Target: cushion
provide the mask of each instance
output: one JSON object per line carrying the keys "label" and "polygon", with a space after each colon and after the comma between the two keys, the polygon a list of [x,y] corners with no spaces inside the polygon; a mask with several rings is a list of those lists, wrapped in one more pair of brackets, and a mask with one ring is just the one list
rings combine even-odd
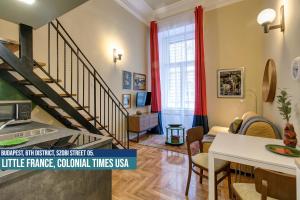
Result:
{"label": "cushion", "polygon": [[[199,153],[193,156],[192,157],[192,161],[202,167],[206,169],[208,169],[208,153]],[[218,171],[219,170],[228,164],[228,162],[227,161],[219,160],[215,160],[215,171]]]}
{"label": "cushion", "polygon": [[[257,192],[255,188],[255,184],[243,183],[233,183],[233,188],[235,192],[239,197],[242,200],[260,200],[261,198],[261,194]],[[268,196],[267,200],[276,200],[276,199],[269,197]]]}
{"label": "cushion", "polygon": [[238,118],[237,118],[230,124],[229,129],[230,132],[235,134],[238,133],[239,129],[240,130],[243,120]]}
{"label": "cushion", "polygon": [[276,132],[275,134],[274,130],[271,125],[265,122],[254,122],[256,123],[252,123],[248,128],[246,132],[246,135],[259,137],[270,138],[276,138]]}
{"label": "cushion", "polygon": [[213,126],[209,131],[207,135],[210,135],[215,136],[220,133],[229,133],[229,129],[228,127],[214,126]]}

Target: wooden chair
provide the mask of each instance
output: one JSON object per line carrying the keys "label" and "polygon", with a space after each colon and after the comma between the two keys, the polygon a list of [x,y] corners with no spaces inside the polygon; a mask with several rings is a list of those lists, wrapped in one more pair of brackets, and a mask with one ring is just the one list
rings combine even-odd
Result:
{"label": "wooden chair", "polygon": [[[208,172],[208,153],[203,153],[203,145],[202,141],[203,137],[203,127],[196,127],[188,130],[187,133],[186,138],[187,146],[189,161],[189,169],[187,182],[185,195],[188,196],[189,189],[192,172],[193,172],[200,176],[200,184],[202,184],[202,179],[204,178],[208,179],[208,176],[204,175],[203,172],[204,171]],[[215,163],[215,186],[216,200],[217,198],[217,185],[223,180],[227,177],[228,177],[229,195],[231,198],[231,182],[230,163],[225,161],[219,160],[218,159]],[[192,152],[192,145],[200,145],[195,149],[199,151],[197,152]],[[221,173],[221,172],[225,172],[225,173],[218,181],[217,175]],[[199,171],[201,172],[197,171],[197,167]]]}
{"label": "wooden chair", "polygon": [[255,173],[255,184],[243,183],[233,183],[233,192],[236,200],[241,200],[254,200],[252,199],[271,200],[275,199],[284,200],[296,200],[296,180],[295,176],[285,174],[257,168],[254,173]]}

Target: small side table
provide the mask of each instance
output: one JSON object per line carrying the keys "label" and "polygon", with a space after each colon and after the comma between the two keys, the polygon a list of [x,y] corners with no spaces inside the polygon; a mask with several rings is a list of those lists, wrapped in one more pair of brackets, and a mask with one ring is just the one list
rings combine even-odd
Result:
{"label": "small side table", "polygon": [[176,146],[179,146],[184,144],[185,142],[185,128],[182,126],[175,127],[171,126],[167,126],[169,127],[166,127],[166,140],[165,144]]}

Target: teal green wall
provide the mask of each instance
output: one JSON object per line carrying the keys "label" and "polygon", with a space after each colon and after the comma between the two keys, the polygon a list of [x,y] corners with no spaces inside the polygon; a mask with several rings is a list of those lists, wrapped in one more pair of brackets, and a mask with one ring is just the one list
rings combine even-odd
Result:
{"label": "teal green wall", "polygon": [[0,100],[22,100],[27,99],[26,97],[21,94],[18,90],[13,87],[7,82],[1,79],[0,80]]}
{"label": "teal green wall", "polygon": [[[16,89],[7,82],[1,79],[0,80],[0,100],[27,100],[28,98],[23,95]],[[33,102],[32,104],[32,109],[36,106]]]}

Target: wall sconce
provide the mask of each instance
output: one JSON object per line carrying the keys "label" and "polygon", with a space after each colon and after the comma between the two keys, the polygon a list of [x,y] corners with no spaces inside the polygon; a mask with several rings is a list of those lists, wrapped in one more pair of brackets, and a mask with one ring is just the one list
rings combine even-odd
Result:
{"label": "wall sconce", "polygon": [[280,12],[281,10],[280,17],[280,24],[278,25],[272,25],[271,27],[271,24],[275,21],[276,17],[276,11],[272,9],[268,8],[269,9],[264,9],[264,10],[260,12],[257,18],[257,22],[264,27],[264,33],[268,33],[270,29],[271,30],[278,29],[280,28],[282,33],[285,29],[284,12],[284,6],[281,6]]}
{"label": "wall sconce", "polygon": [[122,57],[122,53],[116,49],[114,47],[113,52],[113,62],[116,64],[118,60],[121,61]]}

